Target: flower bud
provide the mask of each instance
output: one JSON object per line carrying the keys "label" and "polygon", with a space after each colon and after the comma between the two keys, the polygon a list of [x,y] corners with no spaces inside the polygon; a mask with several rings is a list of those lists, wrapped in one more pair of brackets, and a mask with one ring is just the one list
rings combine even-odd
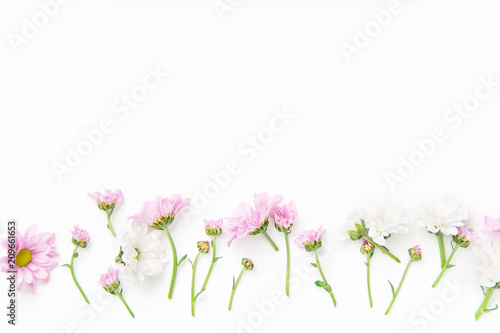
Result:
{"label": "flower bud", "polygon": [[421,249],[419,245],[417,245],[414,247],[409,249],[408,251],[410,256],[413,262],[414,261],[418,261],[422,259],[422,253]]}
{"label": "flower bud", "polygon": [[254,264],[253,263],[250,259],[246,258],[243,258],[241,262],[245,269],[246,270],[252,270],[254,268]]}
{"label": "flower bud", "polygon": [[369,254],[369,255],[373,254],[374,250],[374,245],[371,243],[365,240],[363,240],[363,243],[361,247],[360,252],[363,254]]}
{"label": "flower bud", "polygon": [[198,250],[202,253],[208,253],[210,249],[210,245],[208,241],[199,241],[198,243],[197,241],[197,246]]}

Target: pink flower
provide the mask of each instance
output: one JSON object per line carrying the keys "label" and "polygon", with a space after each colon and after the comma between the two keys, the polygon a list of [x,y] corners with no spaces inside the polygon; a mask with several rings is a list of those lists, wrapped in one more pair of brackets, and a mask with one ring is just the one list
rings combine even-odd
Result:
{"label": "pink flower", "polygon": [[90,237],[87,231],[83,229],[79,228],[79,226],[75,224],[73,232],[72,230],[73,242],[73,244],[77,245],[83,248],[87,245],[90,240]]}
{"label": "pink flower", "polygon": [[209,219],[211,220],[204,219],[205,230],[207,235],[212,236],[217,236],[221,235],[222,231],[223,219],[219,219],[215,220]]}
{"label": "pink flower", "polygon": [[122,202],[124,197],[120,189],[117,189],[116,192],[110,192],[112,191],[106,189],[103,194],[97,191],[93,194],[88,192],[88,196],[96,201],[98,206],[101,210],[108,210],[112,209],[118,204]]}
{"label": "pink flower", "polygon": [[500,219],[496,219],[492,217],[488,216],[485,216],[485,220],[484,224],[486,229],[482,232],[485,233],[490,232],[497,233],[492,240],[491,245],[493,245],[495,240],[500,234]]}
{"label": "pink flower", "polygon": [[321,242],[326,230],[321,226],[317,231],[313,230],[305,231],[300,234],[295,240],[295,243],[300,246],[305,248],[307,252],[311,252],[320,248],[322,244]]}
{"label": "pink flower", "polygon": [[[17,287],[20,292],[25,285],[33,292],[37,282],[42,283],[47,283],[50,279],[50,272],[57,266],[57,262],[53,258],[59,254],[55,251],[55,233],[37,233],[37,225],[32,225],[27,228],[25,235],[18,232],[15,239],[14,253],[15,255],[15,268],[10,267],[9,258],[7,257],[0,258],[0,271],[5,272],[13,270],[17,271]],[[2,244],[6,249],[9,249],[9,242],[3,239]]]}
{"label": "pink flower", "polygon": [[260,194],[255,194],[254,197],[254,201],[255,209],[256,211],[261,213],[265,218],[268,218],[272,210],[278,205],[282,202],[283,198],[281,195],[275,195],[271,196],[267,193],[262,193]]}
{"label": "pink flower", "polygon": [[102,274],[99,281],[100,286],[104,288],[107,292],[112,293],[116,291],[120,284],[119,277],[119,272],[118,270],[113,268],[114,267],[109,267],[106,273]]}
{"label": "pink flower", "polygon": [[138,214],[128,217],[128,219],[132,219],[134,224],[141,225],[146,225],[157,228],[161,228],[172,223],[176,214],[182,209],[190,205],[190,198],[182,199],[181,194],[176,194],[169,198],[168,197],[164,198],[159,196],[153,201],[145,201],[143,207]]}
{"label": "pink flower", "polygon": [[251,205],[243,201],[237,208],[232,211],[234,216],[225,218],[225,222],[223,226],[225,232],[232,236],[228,243],[228,247],[237,238],[243,238],[256,232],[258,233],[258,229],[266,223],[265,216],[262,212],[255,211]]}
{"label": "pink flower", "polygon": [[293,222],[298,216],[295,210],[295,205],[293,201],[288,202],[290,203],[280,206],[276,206],[271,210],[270,216],[275,223],[276,228],[280,231],[287,230],[293,226]]}
{"label": "pink flower", "polygon": [[453,240],[460,246],[466,248],[470,245],[470,243],[479,239],[479,236],[473,229],[463,226],[461,227],[457,227],[458,231],[457,235],[453,236]]}

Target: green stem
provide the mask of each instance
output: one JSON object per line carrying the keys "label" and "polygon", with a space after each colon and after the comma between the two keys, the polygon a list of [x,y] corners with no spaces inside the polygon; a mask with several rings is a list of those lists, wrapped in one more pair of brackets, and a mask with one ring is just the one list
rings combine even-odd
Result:
{"label": "green stem", "polygon": [[450,265],[452,259],[455,254],[460,246],[456,244],[452,251],[449,257],[445,263],[445,264],[436,280],[435,281],[432,286],[432,288],[436,287],[442,277],[446,271],[447,270],[450,268],[451,268]]}
{"label": "green stem", "polygon": [[110,210],[106,211],[106,212],[108,223],[107,228],[108,226],[108,228],[111,232],[114,237],[116,237],[116,235],[111,223],[111,219],[110,219],[112,212],[112,210]]}
{"label": "green stem", "polygon": [[270,237],[265,230],[261,230],[260,232],[268,241],[274,249],[276,251],[280,250],[279,249],[277,246]]}
{"label": "green stem", "polygon": [[229,302],[228,310],[230,311],[232,307],[232,304],[235,291],[238,285],[243,273],[245,270],[244,266],[240,273],[237,280],[236,281],[233,286]]}
{"label": "green stem", "polygon": [[370,307],[373,307],[373,304],[371,291],[370,274],[370,260],[373,253],[371,254],[367,254],[367,260],[366,264],[367,270],[367,286],[369,299]]}
{"label": "green stem", "polygon": [[414,261],[410,259],[410,260],[407,265],[398,287],[394,293],[391,301],[385,313],[387,316],[392,306],[398,295],[403,283],[406,276],[411,263]]}
{"label": "green stem", "polygon": [[191,313],[194,318],[195,315],[195,297],[194,293],[195,281],[195,275],[197,262],[199,257],[201,253],[199,250],[195,258],[192,268],[192,272],[191,291]]}
{"label": "green stem", "polygon": [[172,274],[169,291],[168,298],[168,300],[172,298],[176,280],[178,264],[177,257],[177,253],[175,245],[171,235],[169,231],[168,226],[165,226],[164,229],[166,233],[172,249],[173,259],[172,263],[173,269]]}
{"label": "green stem", "polygon": [[364,235],[363,238],[372,244],[378,249],[382,252],[390,257],[394,260],[399,263],[401,263],[401,261],[395,256],[386,248],[374,242],[372,238],[366,235]]}
{"label": "green stem", "polygon": [[135,315],[134,314],[124,299],[121,293],[121,292],[116,294],[121,300],[125,306],[132,317],[135,318]]}
{"label": "green stem", "polygon": [[475,314],[475,316],[476,322],[485,311],[485,310],[492,297],[495,290],[495,288],[488,288],[488,289],[479,308]]}
{"label": "green stem", "polygon": [[[314,251],[315,254],[316,264],[321,276],[325,286],[329,285],[324,274],[320,264],[319,258],[316,248]],[[325,289],[330,295],[332,299],[335,308],[337,304],[330,285],[330,287],[329,289]]]}
{"label": "green stem", "polygon": [[444,235],[440,232],[439,231],[436,235],[438,239],[438,240],[440,255],[441,268],[443,268],[445,267],[446,259],[446,254],[444,240]]}
{"label": "green stem", "polygon": [[204,291],[208,282],[210,276],[214,265],[217,260],[216,259],[216,236],[214,235],[213,234],[212,245],[213,250],[212,255],[212,261],[209,270],[202,286],[201,291]]}
{"label": "green stem", "polygon": [[288,236],[289,232],[285,230],[285,237],[286,249],[287,257],[286,276],[286,294],[289,298],[289,287],[290,269],[290,255],[289,238]]}
{"label": "green stem", "polygon": [[79,247],[80,246],[76,245],[71,258],[71,262],[69,266],[72,277],[74,282],[82,295],[87,303],[90,304],[90,303],[86,295],[85,294],[76,278],[74,271],[74,264],[75,254],[76,254]]}

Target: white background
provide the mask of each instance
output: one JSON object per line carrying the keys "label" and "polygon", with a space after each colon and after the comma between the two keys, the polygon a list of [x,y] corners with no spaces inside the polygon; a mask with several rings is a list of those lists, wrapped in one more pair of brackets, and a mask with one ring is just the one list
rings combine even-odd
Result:
{"label": "white background", "polygon": [[[398,13],[348,61],[341,50],[342,43],[353,44],[357,31],[374,20],[370,13],[387,8],[389,1],[228,1],[231,10],[219,14],[212,1],[70,1],[15,50],[9,38],[22,34],[23,26],[42,10],[38,1],[2,1],[0,5],[0,52],[1,232],[4,236],[8,218],[17,218],[19,231],[36,222],[42,231],[56,232],[60,265],[69,261],[72,249],[70,230],[76,222],[89,231],[93,240],[76,261],[78,278],[91,299],[101,294],[97,280],[118,254],[119,244],[106,229],[105,216],[86,195],[90,191],[121,188],[126,199],[112,217],[118,234],[130,227],[126,217],[138,212],[144,201],[181,192],[190,198],[212,181],[210,173],[224,171],[228,162],[236,160],[240,168],[198,214],[179,215],[172,230],[180,254],[196,255],[195,241],[205,239],[201,219],[228,216],[241,200],[250,201],[256,192],[280,193],[296,202],[300,217],[293,228],[292,239],[302,230],[326,225],[330,234],[346,212],[367,200],[385,200],[406,208],[430,196],[446,192],[471,209],[470,225],[480,230],[485,214],[499,214],[498,160],[500,88],[496,90],[457,126],[443,118],[450,107],[473,95],[481,77],[500,81],[498,1],[431,1],[401,0]],[[408,248],[418,243],[423,246],[424,260],[414,265],[389,317],[382,315],[391,298],[387,278],[397,284],[404,268],[377,252],[372,262],[374,309],[368,307],[365,284],[365,268],[358,244],[341,241],[330,255],[322,249],[323,265],[339,304],[334,310],[326,293],[312,284],[319,276],[314,270],[302,278],[289,299],[278,305],[268,306],[272,291],[284,291],[285,252],[283,236],[273,229],[269,232],[281,248],[276,254],[261,236],[235,241],[229,250],[224,236],[218,244],[223,259],[217,263],[207,290],[197,302],[197,318],[189,317],[190,266],[181,266],[173,300],[167,300],[170,262],[161,276],[147,280],[143,287],[125,286],[124,295],[138,318],[132,320],[118,299],[105,298],[105,302],[95,301],[95,310],[86,309],[66,269],[55,268],[49,284],[37,286],[35,295],[23,291],[18,299],[18,326],[11,328],[2,313],[0,328],[9,332],[90,332],[147,330],[151,332],[271,332],[281,329],[300,331],[339,329],[360,332],[376,328],[391,332],[439,332],[443,330],[484,330],[498,327],[500,312],[487,314],[476,323],[473,316],[483,296],[474,280],[472,250],[459,250],[455,267],[435,290],[429,287],[439,271],[437,241],[423,229],[413,226],[411,235],[394,237],[387,245],[406,262]],[[401,157],[407,159],[417,148],[415,141],[430,138],[436,127],[445,130],[446,141],[439,143],[415,170],[392,190],[385,179],[386,172],[397,172]],[[65,163],[68,152],[86,140],[83,132],[97,128],[103,119],[109,119],[113,127],[72,170],[57,178],[53,163]],[[114,112],[113,104],[141,84],[149,69],[157,67],[170,75],[128,114]],[[257,268],[243,276],[231,313],[226,310],[233,274],[239,273],[241,257],[253,258]],[[277,110],[287,109],[294,117],[268,140],[269,128]],[[292,263],[299,264],[311,255],[292,244]],[[267,141],[258,151],[249,144],[248,138],[260,135]],[[202,281],[210,259],[201,256],[198,276]],[[6,280],[0,279],[0,304],[6,304]],[[445,281],[462,285],[455,298]],[[418,311],[431,307],[431,319],[424,319]],[[260,313],[254,302],[266,304]]]}

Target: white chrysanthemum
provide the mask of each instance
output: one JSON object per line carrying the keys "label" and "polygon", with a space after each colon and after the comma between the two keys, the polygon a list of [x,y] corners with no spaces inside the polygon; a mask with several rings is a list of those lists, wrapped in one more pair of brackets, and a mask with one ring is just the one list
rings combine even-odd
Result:
{"label": "white chrysanthemum", "polygon": [[364,220],[368,231],[368,236],[372,238],[377,243],[381,245],[386,245],[386,241],[385,238],[393,234],[402,233],[408,233],[409,229],[407,225],[407,217],[391,205],[384,203],[379,204],[371,204],[366,209],[358,211],[358,215]]}
{"label": "white chrysanthemum", "polygon": [[121,259],[125,265],[122,270],[124,279],[131,281],[137,285],[142,284],[145,276],[154,276],[160,274],[163,269],[164,265],[167,261],[166,244],[162,239],[163,233],[156,230],[149,231],[147,225],[134,225],[131,229],[122,235],[121,240],[122,245],[121,248],[123,252]]}
{"label": "white chrysanthemum", "polygon": [[416,212],[417,214],[416,219],[421,225],[426,227],[429,232],[436,233],[439,231],[445,235],[457,235],[458,231],[457,227],[464,225],[463,220],[467,220],[469,217],[469,213],[467,208],[461,205],[458,201],[447,196],[443,196],[439,200],[435,200],[421,206],[417,207]]}
{"label": "white chrysanthemum", "polygon": [[494,287],[496,283],[500,282],[500,251],[491,247],[487,251],[474,248],[473,249],[474,254],[479,265],[475,269],[479,275],[479,284],[485,287],[489,288]]}
{"label": "white chrysanthemum", "polygon": [[358,210],[354,209],[346,214],[342,220],[343,222],[335,227],[334,231],[333,231],[332,235],[335,239],[340,240],[350,239],[348,231],[356,230],[355,223],[361,224],[361,216]]}

